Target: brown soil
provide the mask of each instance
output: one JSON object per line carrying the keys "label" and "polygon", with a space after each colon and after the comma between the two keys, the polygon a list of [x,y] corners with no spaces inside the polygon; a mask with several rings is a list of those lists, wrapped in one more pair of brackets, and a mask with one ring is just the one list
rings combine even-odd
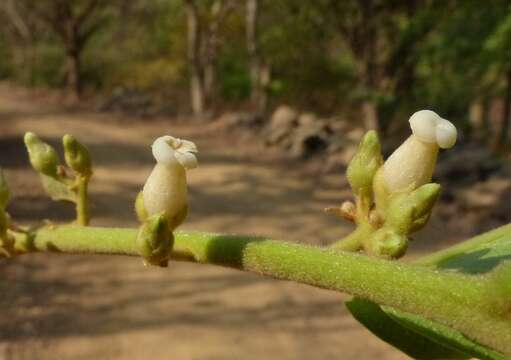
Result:
{"label": "brown soil", "polygon": [[[173,262],[168,269],[147,268],[136,258],[34,254],[0,262],[0,359],[292,359],[402,359],[407,358],[376,338],[350,317],[342,304],[348,296],[288,282],[272,280],[223,268]],[[15,196],[8,210],[17,221],[31,223],[47,218],[57,221],[69,221],[73,211],[67,206],[49,201],[42,192],[36,175],[29,167],[22,141],[24,131],[34,131],[56,146],[64,133],[72,133],[88,145],[95,160],[95,174],[91,187],[95,225],[135,226],[136,222],[132,208],[133,200],[153,165],[149,145],[155,137],[166,133],[196,141],[200,151],[200,167],[189,174],[191,194],[191,213],[183,228],[236,233],[253,233],[317,244],[328,244],[350,230],[348,226],[322,212],[324,207],[337,204],[350,195],[342,175],[321,176],[273,151],[266,151],[255,136],[227,131],[219,126],[167,119],[149,120],[126,119],[84,110],[72,111],[22,90],[3,85],[0,89],[0,166],[4,167]],[[435,219],[427,232],[418,237],[423,240],[441,232],[452,238],[441,221]],[[427,247],[438,247],[436,243],[420,241]]]}

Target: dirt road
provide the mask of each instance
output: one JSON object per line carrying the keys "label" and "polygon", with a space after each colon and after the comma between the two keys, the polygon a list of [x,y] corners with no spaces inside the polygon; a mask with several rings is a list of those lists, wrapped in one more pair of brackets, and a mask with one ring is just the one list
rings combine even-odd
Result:
{"label": "dirt road", "polygon": [[[51,255],[38,254],[0,262],[0,359],[321,359],[405,359],[402,355],[374,337],[348,315],[341,302],[346,296],[292,283],[272,280],[218,267],[173,263],[168,269],[146,268],[136,258]],[[183,228],[238,233],[252,233],[317,244],[331,242],[350,229],[322,212],[323,207],[336,204],[349,193],[341,175],[320,177],[303,171],[276,152],[262,151],[261,144],[252,137],[222,132],[213,125],[199,125],[167,120],[133,121],[87,111],[69,111],[22,91],[2,85],[0,89],[0,166],[5,168],[15,196],[9,209],[14,218],[23,223],[31,223],[44,218],[67,222],[73,214],[68,206],[52,203],[42,193],[37,177],[29,168],[22,142],[22,134],[30,129],[56,145],[63,133],[72,133],[89,146],[96,164],[95,176],[91,185],[94,225],[134,226],[133,200],[154,164],[148,146],[156,136],[167,134],[194,140],[200,149],[200,167],[189,173],[191,196],[191,213]]]}

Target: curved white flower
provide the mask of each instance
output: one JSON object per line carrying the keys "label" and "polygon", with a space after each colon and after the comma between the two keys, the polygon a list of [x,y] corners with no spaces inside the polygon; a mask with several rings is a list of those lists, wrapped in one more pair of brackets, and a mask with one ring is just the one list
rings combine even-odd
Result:
{"label": "curved white flower", "polygon": [[177,227],[186,215],[188,204],[187,193],[186,170],[195,168],[198,164],[196,156],[197,148],[193,142],[172,137],[168,135],[157,138],[152,145],[152,153],[157,162],[146,182],[142,192],[143,200],[143,204],[148,216],[164,213],[173,228]]}
{"label": "curved white flower", "polygon": [[431,181],[431,179],[435,166],[439,148],[447,149],[455,145],[457,137],[457,131],[454,125],[450,122],[442,118],[434,112],[429,110],[422,110],[415,113],[410,117],[409,121],[412,131],[412,135],[384,162],[383,175],[388,191],[397,192],[407,190],[412,190]]}

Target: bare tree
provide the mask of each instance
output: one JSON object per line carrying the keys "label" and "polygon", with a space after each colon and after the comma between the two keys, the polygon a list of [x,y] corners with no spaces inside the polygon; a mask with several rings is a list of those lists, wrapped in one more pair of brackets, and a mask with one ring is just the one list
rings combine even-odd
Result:
{"label": "bare tree", "polygon": [[206,8],[207,15],[201,15],[199,4],[196,0],[185,0],[185,5],[187,17],[187,52],[190,81],[190,93],[192,112],[196,115],[202,115],[207,109],[211,107],[215,100],[217,87],[217,63],[218,57],[222,44],[222,33],[221,25],[234,7],[235,2],[227,0],[214,0],[210,6]]}
{"label": "bare tree", "polygon": [[258,0],[246,0],[246,44],[249,57],[249,67],[251,86],[251,101],[255,106],[258,113],[265,113],[267,106],[267,88],[271,79],[271,70],[269,62],[264,61],[260,53],[258,35],[258,24],[260,1]]}
{"label": "bare tree", "polygon": [[76,99],[80,96],[82,88],[81,65],[81,57],[86,44],[106,20],[107,9],[114,1],[110,0],[40,0],[36,1],[26,0],[8,1],[4,3],[3,10],[21,35],[33,42],[33,34],[27,24],[35,22],[48,29],[59,39],[66,52],[66,61],[65,66],[66,84],[72,99]]}
{"label": "bare tree", "polygon": [[203,72],[199,57],[200,56],[201,34],[201,23],[199,17],[199,12],[196,4],[194,0],[186,0],[185,3],[187,18],[187,45],[188,66],[190,81],[190,94],[192,111],[195,115],[199,115],[203,114],[205,107],[205,94],[203,78]]}

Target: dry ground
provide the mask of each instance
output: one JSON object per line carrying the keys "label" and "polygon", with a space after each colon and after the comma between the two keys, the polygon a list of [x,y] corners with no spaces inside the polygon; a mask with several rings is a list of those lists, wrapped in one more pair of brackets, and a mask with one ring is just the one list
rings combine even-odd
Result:
{"label": "dry ground", "polygon": [[[341,302],[348,296],[287,282],[277,281],[222,268],[173,262],[168,269],[145,268],[137,258],[78,256],[37,254],[0,262],[0,359],[312,359],[405,359],[403,355],[374,337],[350,317]],[[88,144],[95,160],[95,176],[91,185],[94,225],[134,226],[136,222],[132,207],[133,200],[153,165],[149,145],[155,137],[166,133],[196,141],[200,151],[200,167],[189,173],[191,192],[191,212],[184,228],[224,232],[253,233],[317,244],[327,244],[348,231],[348,227],[323,213],[322,209],[350,195],[342,175],[320,176],[312,171],[301,170],[300,164],[287,160],[274,151],[265,151],[254,136],[229,133],[217,126],[167,120],[128,120],[88,111],[70,111],[27,92],[2,85],[0,89],[0,166],[5,168],[15,196],[9,210],[18,221],[29,223],[45,218],[68,222],[73,211],[68,206],[52,203],[42,193],[36,176],[29,168],[22,142],[22,134],[31,129],[57,146],[61,135],[71,133]],[[446,231],[437,219],[423,237]]]}

